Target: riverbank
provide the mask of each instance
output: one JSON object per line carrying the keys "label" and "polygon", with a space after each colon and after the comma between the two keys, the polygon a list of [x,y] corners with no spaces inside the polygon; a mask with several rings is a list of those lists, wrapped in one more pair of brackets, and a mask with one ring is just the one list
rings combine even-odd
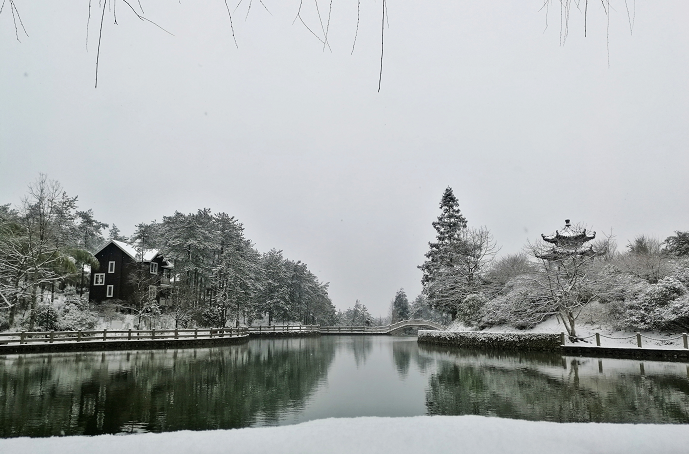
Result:
{"label": "riverbank", "polygon": [[[579,322],[576,327],[578,341],[574,343],[565,335],[566,345],[596,345],[595,333],[600,334],[601,347],[638,347],[637,342],[636,332],[615,329],[603,323],[591,320]],[[496,326],[478,331],[457,322],[447,327],[447,331],[456,332],[463,332],[467,331],[489,333],[521,333],[530,334],[534,333],[553,334],[559,334],[566,331],[565,327],[554,316],[532,328],[522,330],[506,325]],[[677,333],[672,333],[657,331],[639,331],[643,339],[643,346],[654,348],[683,348],[682,335]]]}
{"label": "riverbank", "polygon": [[321,419],[291,426],[209,431],[184,431],[159,434],[113,435],[41,438],[0,439],[0,452],[11,454],[29,453],[36,454],[119,454],[123,452],[141,452],[175,454],[240,452],[244,454],[325,454],[374,453],[417,454],[421,452],[447,453],[452,452],[491,454],[517,453],[546,454],[565,452],[572,454],[604,453],[609,454],[684,454],[689,441],[689,431],[685,425],[568,423],[541,422],[473,416],[419,416],[404,418],[387,418],[373,417]]}
{"label": "riverbank", "polygon": [[635,333],[617,330],[598,323],[580,324],[577,329],[577,338],[575,342],[564,333],[564,328],[556,318],[551,318],[531,329],[521,330],[507,326],[492,327],[484,330],[475,330],[458,323],[453,324],[443,331],[419,331],[419,342],[423,343],[470,348],[510,351],[551,351],[573,356],[645,359],[665,361],[689,362],[689,350],[687,346],[687,334],[667,333],[654,331]]}

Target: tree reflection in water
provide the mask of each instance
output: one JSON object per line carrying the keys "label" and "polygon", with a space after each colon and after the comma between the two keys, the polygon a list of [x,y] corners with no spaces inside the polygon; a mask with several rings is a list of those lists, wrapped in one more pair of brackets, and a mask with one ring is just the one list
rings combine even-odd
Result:
{"label": "tree reflection in water", "polygon": [[327,417],[443,415],[470,414],[534,420],[573,422],[689,423],[689,381],[686,363],[678,363],[567,357],[549,354],[501,354],[419,345],[414,338],[379,336],[323,336],[319,338],[253,339],[246,344],[219,348],[189,350],[0,356],[0,437],[68,435],[148,431],[219,429],[295,423]]}
{"label": "tree reflection in water", "polygon": [[677,363],[645,362],[643,368],[638,361],[624,360],[562,357],[558,355],[488,353],[421,345],[421,351],[438,359],[437,370],[430,376],[426,397],[428,415],[458,415],[469,414],[521,419],[566,422],[652,423],[689,423],[689,380],[681,375],[684,364]]}
{"label": "tree reflection in water", "polygon": [[283,412],[298,411],[321,381],[325,380],[328,369],[334,357],[334,345],[320,343],[317,338],[256,340],[247,344],[220,348],[186,350],[34,355],[0,357],[0,437],[117,433],[122,432],[221,429],[276,424]]}

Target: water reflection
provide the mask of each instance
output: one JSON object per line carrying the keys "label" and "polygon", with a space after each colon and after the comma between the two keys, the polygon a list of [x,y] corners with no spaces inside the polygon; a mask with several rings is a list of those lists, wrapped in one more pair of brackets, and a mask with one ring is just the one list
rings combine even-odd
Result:
{"label": "water reflection", "polygon": [[244,427],[277,423],[284,412],[300,411],[308,397],[326,377],[328,369],[334,357],[333,345],[320,343],[317,339],[279,339],[253,341],[248,344],[214,349],[35,355],[0,357],[0,437],[24,435],[40,436],[148,431],[160,432],[187,429],[194,430]]}
{"label": "water reflection", "polygon": [[625,360],[581,358],[540,355],[510,355],[443,349],[423,345],[420,350],[438,359],[437,370],[430,376],[426,399],[428,414],[450,415],[473,414],[532,420],[567,422],[665,423],[689,423],[689,380],[683,376],[684,364]]}
{"label": "water reflection", "polygon": [[[340,345],[347,350],[350,350],[353,355],[355,362],[357,368],[366,364],[367,359],[371,352],[373,345],[372,336],[354,335],[356,336],[348,336],[340,338],[344,340],[344,342],[340,342]],[[335,337],[331,337],[325,340],[326,343],[330,343]]]}
{"label": "water reflection", "polygon": [[0,437],[88,434],[232,428],[296,423],[319,418],[369,416],[457,415],[470,414],[536,420],[572,422],[689,423],[689,365],[682,363],[565,357],[551,354],[501,354],[419,345],[414,338],[379,336],[327,336],[301,339],[254,339],[246,344],[212,349],[0,356]]}

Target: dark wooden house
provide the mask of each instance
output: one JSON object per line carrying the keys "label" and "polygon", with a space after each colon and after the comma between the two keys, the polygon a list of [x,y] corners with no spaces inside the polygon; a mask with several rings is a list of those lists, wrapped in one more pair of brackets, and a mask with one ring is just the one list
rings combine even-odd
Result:
{"label": "dark wooden house", "polygon": [[169,292],[171,275],[173,266],[155,249],[142,250],[121,241],[111,240],[94,255],[100,263],[99,269],[92,271],[90,280],[89,299],[95,302],[101,302],[111,300],[118,300],[133,303],[135,299],[135,293],[145,291],[150,299],[154,299],[162,305],[166,305]]}

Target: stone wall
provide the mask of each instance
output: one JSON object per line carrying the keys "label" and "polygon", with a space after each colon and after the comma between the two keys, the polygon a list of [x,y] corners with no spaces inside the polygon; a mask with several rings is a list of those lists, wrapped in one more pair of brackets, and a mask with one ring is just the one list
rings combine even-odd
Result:
{"label": "stone wall", "polygon": [[478,349],[504,350],[523,351],[555,351],[560,352],[562,349],[560,334],[536,333],[511,333],[477,332],[431,331],[421,330],[418,336],[418,342]]}

